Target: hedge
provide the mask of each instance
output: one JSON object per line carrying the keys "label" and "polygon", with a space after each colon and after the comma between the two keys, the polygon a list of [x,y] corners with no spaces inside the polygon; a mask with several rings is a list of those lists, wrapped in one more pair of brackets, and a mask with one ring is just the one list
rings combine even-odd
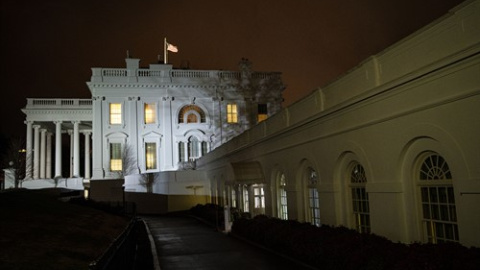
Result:
{"label": "hedge", "polygon": [[333,227],[325,225],[318,227],[305,223],[289,220],[282,220],[261,215],[250,219],[241,218],[234,221],[232,228],[232,233],[247,239],[265,247],[320,269],[433,269],[480,269],[480,248],[468,248],[457,243],[427,244],[416,243],[410,244],[395,243],[383,237],[373,234],[358,233],[357,231],[343,227]]}

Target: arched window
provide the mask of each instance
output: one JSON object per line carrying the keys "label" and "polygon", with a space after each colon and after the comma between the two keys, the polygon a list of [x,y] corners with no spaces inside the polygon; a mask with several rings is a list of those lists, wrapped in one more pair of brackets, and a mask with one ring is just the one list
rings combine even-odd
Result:
{"label": "arched window", "polygon": [[316,172],[313,168],[309,167],[307,169],[307,177],[308,175],[307,182],[308,196],[309,210],[310,220],[311,224],[318,226],[320,226],[321,225],[320,220],[319,197],[318,191],[316,185],[317,185],[318,177]]}
{"label": "arched window", "polygon": [[199,107],[193,104],[183,106],[179,113],[178,118],[178,122],[181,123],[205,123],[206,119],[204,111]]}
{"label": "arched window", "polygon": [[443,157],[435,153],[428,153],[421,159],[421,163],[418,173],[418,181],[420,188],[420,192],[422,208],[422,220],[426,241],[433,243],[438,243],[450,241],[455,242],[459,242],[459,238],[454,191],[452,181],[452,175],[448,165]]}
{"label": "arched window", "polygon": [[365,172],[363,166],[358,163],[354,163],[351,168],[350,175],[350,185],[352,200],[353,213],[355,228],[358,231],[362,233],[369,233],[371,229],[370,230],[369,203],[368,194],[366,191],[366,184],[367,180]]}
{"label": "arched window", "polygon": [[288,218],[287,200],[286,183],[285,174],[281,173],[277,182],[277,196],[278,196],[277,200],[278,204],[278,216],[280,219],[287,220]]}

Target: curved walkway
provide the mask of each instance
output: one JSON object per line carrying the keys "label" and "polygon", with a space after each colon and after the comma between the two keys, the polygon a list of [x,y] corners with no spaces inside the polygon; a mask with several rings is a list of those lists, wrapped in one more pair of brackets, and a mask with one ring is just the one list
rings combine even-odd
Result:
{"label": "curved walkway", "polygon": [[151,216],[147,217],[143,217],[153,237],[155,244],[161,270],[184,269],[227,269],[231,270],[240,269],[311,269],[282,257],[271,253],[265,250],[249,244],[233,237],[217,231],[213,228],[193,218],[178,216]]}

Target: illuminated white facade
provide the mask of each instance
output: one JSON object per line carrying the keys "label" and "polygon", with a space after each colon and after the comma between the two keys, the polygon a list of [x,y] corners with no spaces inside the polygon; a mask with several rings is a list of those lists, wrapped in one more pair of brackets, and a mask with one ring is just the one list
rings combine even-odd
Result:
{"label": "illuminated white facade", "polygon": [[[87,84],[92,94],[92,99],[27,99],[27,105],[22,111],[26,114],[27,136],[27,160],[24,187],[43,187],[47,185],[82,188],[82,180],[88,187],[90,181],[127,177],[124,187],[130,191],[144,191],[148,188],[139,184],[140,178],[146,174],[152,174],[156,183],[164,181],[163,189],[150,186],[158,194],[172,194],[168,176],[160,181],[159,172],[179,171],[195,169],[195,161],[203,155],[277,112],[281,109],[283,85],[280,72],[255,72],[251,70],[251,63],[246,59],[242,59],[239,64],[240,71],[190,70],[178,70],[167,64],[152,64],[147,68],[140,68],[140,59],[126,58],[126,68],[92,68],[92,78]],[[70,151],[66,150],[61,138],[64,133],[70,134]],[[70,159],[62,158],[62,151],[70,154]],[[185,192],[184,183],[179,191],[172,191],[179,193]],[[67,160],[68,164],[62,164],[62,160]]]}
{"label": "illuminated white facade", "polygon": [[256,124],[259,118],[274,114],[281,109],[283,85],[279,73],[258,73],[250,71],[250,63],[244,59],[240,64],[241,72],[188,70],[173,70],[171,65],[155,64],[146,69],[139,69],[139,59],[126,59],[127,69],[111,69],[93,68],[91,81],[87,83],[92,94],[93,104],[93,149],[100,149],[104,151],[93,151],[93,179],[114,178],[118,176],[113,167],[111,154],[116,152],[110,148],[114,144],[131,146],[130,154],[137,162],[134,169],[135,173],[152,173],[164,171],[175,171],[191,165],[193,161]]}

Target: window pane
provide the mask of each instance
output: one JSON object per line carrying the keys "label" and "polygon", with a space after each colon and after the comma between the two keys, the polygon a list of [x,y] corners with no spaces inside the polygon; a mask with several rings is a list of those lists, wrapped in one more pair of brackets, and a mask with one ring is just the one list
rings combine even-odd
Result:
{"label": "window pane", "polygon": [[448,211],[448,207],[445,205],[441,205],[440,208],[440,216],[441,220],[447,221],[451,220],[449,218]]}
{"label": "window pane", "polygon": [[185,158],[185,147],[183,142],[179,142],[178,144],[179,158],[179,162],[183,162],[186,161]]}
{"label": "window pane", "polygon": [[355,224],[355,228],[360,232],[365,233],[370,233],[369,201],[368,194],[365,187],[367,180],[364,168],[360,164],[356,163],[352,168],[350,174],[350,178],[352,198],[353,219]]}
{"label": "window pane", "polygon": [[187,123],[196,123],[198,122],[197,117],[198,116],[193,113],[191,113],[187,115]]}
{"label": "window pane", "polygon": [[122,144],[120,143],[111,143],[110,146],[110,170],[113,171],[122,171]]}
{"label": "window pane", "polygon": [[200,145],[198,140],[196,137],[192,136],[193,137],[190,137],[188,144],[188,155],[189,160],[195,159],[199,158],[199,151],[200,151],[199,147]]}
{"label": "window pane", "polygon": [[448,195],[448,199],[449,203],[454,204],[455,202],[455,198],[454,194],[453,189],[452,187],[449,187],[447,191]]}
{"label": "window pane", "polygon": [[424,204],[423,207],[423,216],[425,219],[429,219],[431,218],[430,213],[430,206],[428,204]]}
{"label": "window pane", "polygon": [[110,124],[121,124],[122,122],[122,108],[121,103],[110,103],[110,109],[109,107],[110,113]]}
{"label": "window pane", "polygon": [[235,104],[227,104],[227,122],[230,123],[237,123],[238,121],[237,105]]}
{"label": "window pane", "polygon": [[438,201],[437,188],[433,187],[431,188],[429,188],[430,198],[430,202],[435,203],[439,202]]}
{"label": "window pane", "polygon": [[432,206],[431,204],[431,209],[432,219],[437,220],[439,220],[439,209],[438,205],[434,204]]}
{"label": "window pane", "polygon": [[421,192],[422,202],[426,202],[428,203],[429,201],[428,188],[421,188]]}
{"label": "window pane", "polygon": [[154,103],[145,103],[144,108],[145,125],[146,124],[155,124],[156,122],[156,104]]}
{"label": "window pane", "polygon": [[157,150],[156,143],[146,143],[145,146],[145,151],[146,169],[149,170],[156,169],[157,167]]}

